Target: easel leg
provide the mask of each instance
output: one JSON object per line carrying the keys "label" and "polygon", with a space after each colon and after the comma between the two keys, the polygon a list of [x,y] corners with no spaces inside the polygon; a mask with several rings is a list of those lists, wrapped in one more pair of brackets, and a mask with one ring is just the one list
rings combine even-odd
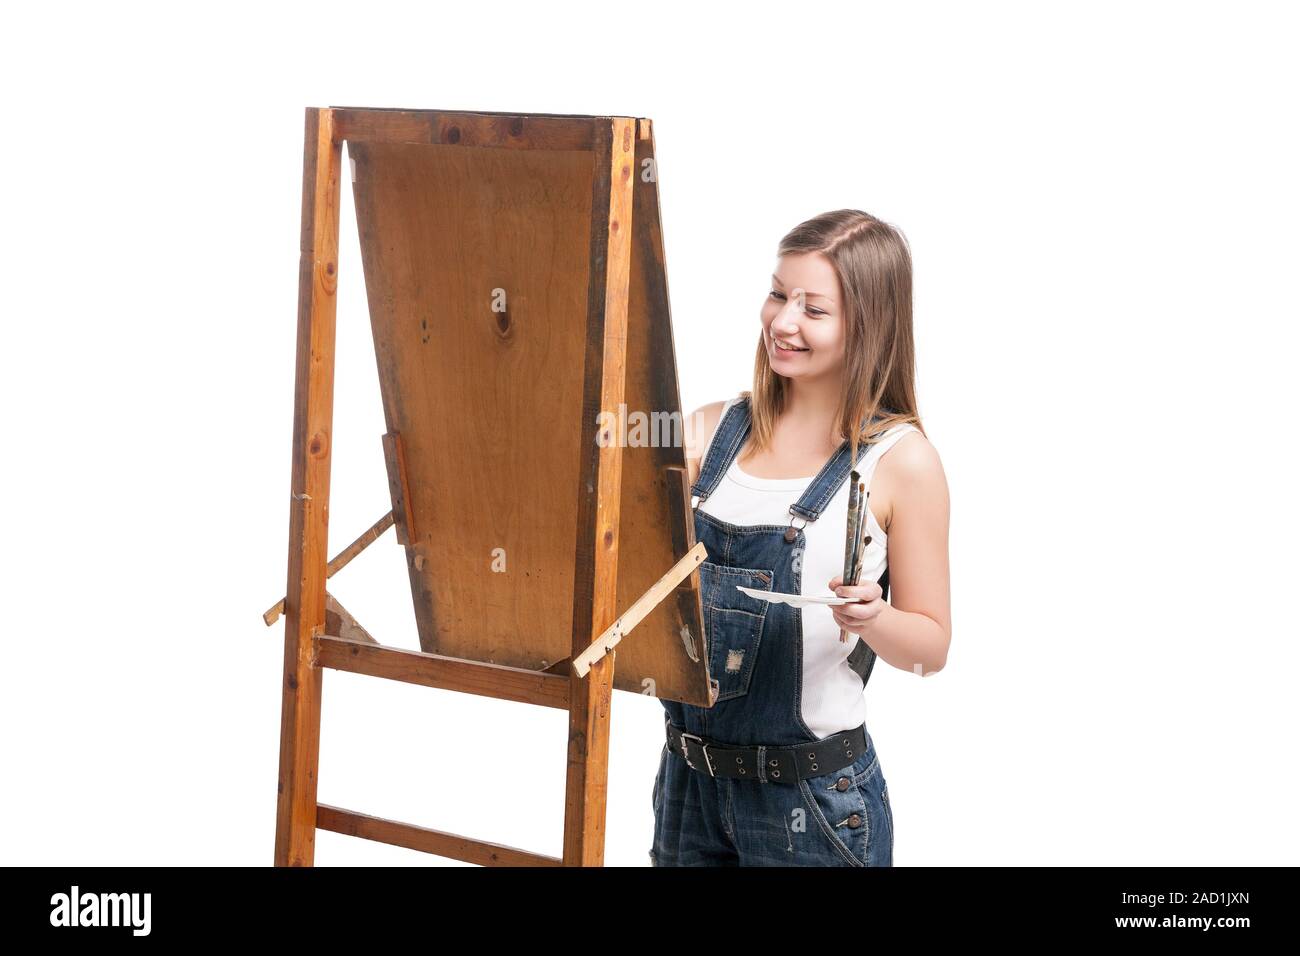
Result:
{"label": "easel leg", "polygon": [[282,711],[275,858],[276,866],[311,866],[314,862],[322,672],[314,663],[315,637],[323,631],[326,609],[325,589],[331,448],[340,190],[341,140],[335,140],[332,110],[308,108],[306,118],[291,490]]}
{"label": "easel leg", "polygon": [[[628,294],[630,276],[636,121],[619,118],[600,134],[593,179],[590,269],[582,431],[582,448],[574,586],[573,655],[586,651],[593,639],[614,623],[617,616],[617,566],[622,454],[622,435],[597,443],[596,430],[601,410],[616,415],[625,395]],[[563,859],[566,866],[603,866],[610,713],[615,653],[611,652],[599,660],[584,679],[572,674]]]}

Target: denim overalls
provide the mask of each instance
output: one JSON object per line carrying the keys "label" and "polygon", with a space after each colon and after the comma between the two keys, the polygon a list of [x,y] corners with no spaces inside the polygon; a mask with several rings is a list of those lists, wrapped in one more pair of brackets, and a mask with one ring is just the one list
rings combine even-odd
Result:
{"label": "denim overalls", "polygon": [[[690,762],[665,742],[653,792],[655,828],[651,859],[656,866],[892,866],[893,822],[884,776],[865,725],[853,744],[847,734],[824,739],[837,747],[823,774],[802,778],[787,765],[783,780],[770,777],[779,762],[759,757],[747,779],[712,775],[707,751]],[[819,741],[801,718],[802,617],[800,608],[758,600],[738,590],[735,585],[795,594],[801,591],[799,558],[805,546],[804,524],[816,520],[852,471],[847,440],[792,506],[790,525],[737,526],[695,509],[696,538],[704,543],[710,558],[699,566],[710,677],[717,682],[717,701],[711,709],[663,699],[667,726],[716,744],[778,747]],[[749,398],[733,403],[721,420],[692,492],[702,502],[717,487],[750,432]],[[700,754],[695,742],[687,754]],[[870,448],[860,444],[859,459]]]}

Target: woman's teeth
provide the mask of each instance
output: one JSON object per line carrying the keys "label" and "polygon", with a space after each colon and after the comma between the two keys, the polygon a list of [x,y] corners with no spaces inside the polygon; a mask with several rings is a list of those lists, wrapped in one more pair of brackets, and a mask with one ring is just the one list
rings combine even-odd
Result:
{"label": "woman's teeth", "polygon": [[807,351],[807,348],[793,348],[785,346],[779,342],[776,343],[778,350],[789,352],[800,352]]}

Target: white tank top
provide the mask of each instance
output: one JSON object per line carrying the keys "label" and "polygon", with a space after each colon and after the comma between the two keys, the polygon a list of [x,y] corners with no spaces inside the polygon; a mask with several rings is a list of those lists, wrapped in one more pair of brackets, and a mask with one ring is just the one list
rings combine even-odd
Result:
{"label": "white tank top", "polygon": [[[851,633],[843,643],[839,639],[839,628],[828,606],[811,606],[796,610],[802,615],[803,668],[801,702],[803,722],[820,738],[863,724],[866,713],[863,681],[846,660],[860,639]],[[791,518],[789,508],[816,477],[777,479],[755,477],[744,472],[734,458],[715,491],[696,508],[721,520],[742,526],[766,524],[788,525]],[[843,572],[850,481],[846,478],[818,519],[803,526],[807,552],[802,556],[801,595],[830,595],[829,581]],[[887,539],[868,506],[866,520],[871,542],[864,551],[860,582],[877,581],[886,569]],[[870,492],[874,470],[881,457],[903,436],[918,429],[912,423],[900,423],[890,428],[862,457],[856,469]],[[736,401],[739,397],[727,402],[718,421]],[[717,429],[708,441],[711,448]]]}

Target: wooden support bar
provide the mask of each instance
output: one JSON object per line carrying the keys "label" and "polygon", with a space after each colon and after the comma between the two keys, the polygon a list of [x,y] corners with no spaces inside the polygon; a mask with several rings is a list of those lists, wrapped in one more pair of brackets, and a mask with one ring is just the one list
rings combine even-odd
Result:
{"label": "wooden support bar", "polygon": [[645,592],[608,628],[581,654],[573,658],[573,670],[580,677],[584,677],[595,663],[607,654],[612,653],[622,639],[666,597],[694,572],[708,555],[703,542],[699,542],[649,589]]}
{"label": "wooden support bar", "polygon": [[563,863],[559,858],[441,831],[373,816],[325,804],[318,804],[317,811],[318,828],[416,850],[484,866],[559,866]]}
{"label": "wooden support bar", "polygon": [[[575,547],[572,654],[579,655],[616,617],[622,453],[622,436],[598,442],[596,430],[602,413],[615,416],[625,397],[627,331],[635,155],[635,120],[620,118],[595,125],[598,135],[592,185],[587,332],[580,440],[582,452],[578,501],[578,534]],[[610,713],[615,655],[611,653],[597,661],[585,679],[571,673],[568,765],[564,833],[564,859],[567,866],[602,866],[603,861]]]}
{"label": "wooden support bar", "polygon": [[[350,544],[328,563],[326,570],[326,578],[331,577],[346,565],[394,523],[394,512],[390,511]],[[285,602],[283,597],[277,604],[263,614],[264,622],[270,627],[284,611]]]}
{"label": "wooden support bar", "polygon": [[317,650],[315,659],[319,666],[493,698],[564,709],[569,707],[570,680],[568,675],[479,662],[349,639],[333,635],[321,635],[316,642]]}
{"label": "wooden support bar", "polygon": [[563,115],[456,112],[429,110],[378,110],[351,108],[333,108],[337,135],[342,140],[367,142],[451,145],[540,150],[593,150],[591,117],[568,117]]}
{"label": "wooden support bar", "polygon": [[314,863],[322,672],[312,664],[313,639],[323,631],[326,614],[325,594],[333,400],[341,151],[330,109],[306,110],[293,429],[286,622],[282,680],[282,706],[274,863],[279,866],[310,866]]}

